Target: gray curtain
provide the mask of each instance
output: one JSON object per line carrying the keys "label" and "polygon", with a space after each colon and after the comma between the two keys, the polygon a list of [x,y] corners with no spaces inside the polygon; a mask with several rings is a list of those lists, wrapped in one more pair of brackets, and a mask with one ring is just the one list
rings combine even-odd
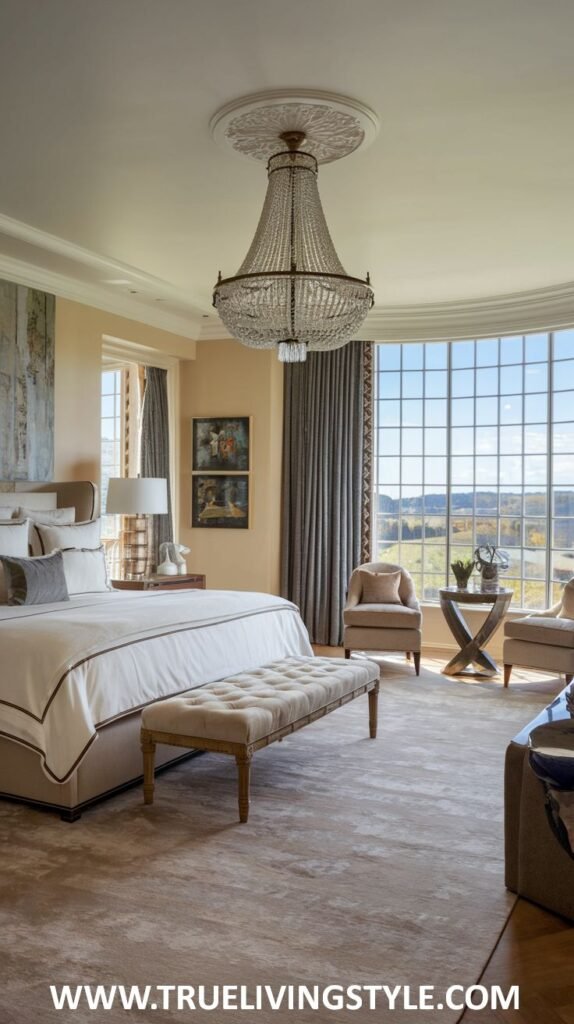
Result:
{"label": "gray curtain", "polygon": [[166,478],[167,482],[168,496],[168,514],[152,516],[151,535],[150,570],[154,572],[157,567],[160,542],[173,541],[173,535],[170,482],[169,422],[167,384],[167,370],[153,367],[146,367],[145,382],[141,421],[141,448],[140,471],[142,477]]}
{"label": "gray curtain", "polygon": [[284,387],[283,481],[281,588],[283,595],[298,605],[313,642],[337,646],[342,641],[342,614],[349,577],[361,560],[366,505],[370,507],[370,493],[364,502],[365,478],[364,467],[366,450],[364,430],[368,397],[365,387],[365,367],[371,364],[372,348],[371,343],[353,342],[333,352],[309,354],[306,364],[286,364]]}

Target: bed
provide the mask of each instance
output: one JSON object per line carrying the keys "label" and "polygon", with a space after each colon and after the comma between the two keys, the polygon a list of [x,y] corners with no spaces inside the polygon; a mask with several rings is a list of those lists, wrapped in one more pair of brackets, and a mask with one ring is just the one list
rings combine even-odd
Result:
{"label": "bed", "polygon": [[[159,700],[288,655],[310,656],[309,638],[295,606],[272,595],[233,591],[124,591],[78,596],[62,604],[0,608],[0,795],[57,809],[66,820],[75,820],[88,805],[141,779],[139,735],[141,708]],[[97,493],[92,483],[69,484],[19,485],[19,491],[56,493],[58,507],[75,504],[77,522],[97,514]],[[181,758],[181,750],[165,747],[159,765],[166,766]]]}

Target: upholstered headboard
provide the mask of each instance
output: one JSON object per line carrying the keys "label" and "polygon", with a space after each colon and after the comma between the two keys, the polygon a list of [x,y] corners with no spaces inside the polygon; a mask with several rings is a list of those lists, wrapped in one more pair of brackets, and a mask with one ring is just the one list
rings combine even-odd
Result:
{"label": "upholstered headboard", "polygon": [[[10,495],[13,501],[16,494],[23,495],[27,493],[48,493],[56,495],[56,507],[76,507],[76,522],[83,522],[99,516],[99,494],[97,485],[91,481],[53,482],[48,483],[42,482],[17,481],[13,483],[3,483],[0,487],[0,503]],[[23,496],[19,504],[25,504]]]}

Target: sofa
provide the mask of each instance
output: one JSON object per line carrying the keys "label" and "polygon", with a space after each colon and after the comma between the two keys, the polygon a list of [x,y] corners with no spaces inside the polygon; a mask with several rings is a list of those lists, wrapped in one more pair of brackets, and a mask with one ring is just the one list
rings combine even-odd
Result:
{"label": "sofa", "polygon": [[574,750],[574,706],[568,687],[512,740],[507,749],[505,767],[505,878],[508,889],[564,917],[574,920],[574,859],[561,844],[551,827],[547,810],[546,790],[543,782],[538,778],[530,764],[529,755],[529,740],[534,729],[551,722],[563,722],[567,728],[568,742],[571,728],[572,746]]}

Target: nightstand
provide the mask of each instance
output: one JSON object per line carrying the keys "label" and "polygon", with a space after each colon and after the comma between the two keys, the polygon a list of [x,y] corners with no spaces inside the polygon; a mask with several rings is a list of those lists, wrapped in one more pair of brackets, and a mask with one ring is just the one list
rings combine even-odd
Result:
{"label": "nightstand", "polygon": [[142,579],[132,580],[111,580],[114,589],[127,590],[167,590],[200,589],[206,589],[206,576],[201,574],[187,574],[185,575],[167,575],[163,576],[153,575]]}

